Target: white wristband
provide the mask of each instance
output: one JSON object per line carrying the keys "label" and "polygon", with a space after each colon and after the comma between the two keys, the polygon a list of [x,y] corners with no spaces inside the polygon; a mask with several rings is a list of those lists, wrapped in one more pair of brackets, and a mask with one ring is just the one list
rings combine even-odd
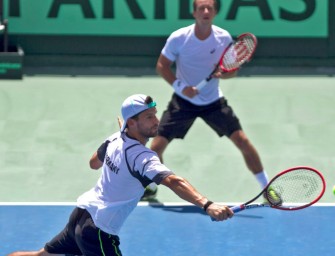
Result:
{"label": "white wristband", "polygon": [[182,94],[182,92],[186,86],[186,84],[185,84],[181,81],[177,79],[173,82],[172,87],[174,88],[175,92]]}

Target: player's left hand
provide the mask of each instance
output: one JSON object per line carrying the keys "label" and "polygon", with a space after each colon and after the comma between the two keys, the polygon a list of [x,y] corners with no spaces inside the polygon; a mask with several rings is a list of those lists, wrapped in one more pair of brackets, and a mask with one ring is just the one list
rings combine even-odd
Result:
{"label": "player's left hand", "polygon": [[188,86],[184,88],[182,92],[184,95],[190,98],[192,98],[196,96],[198,93],[199,95],[199,93],[198,89],[194,86]]}
{"label": "player's left hand", "polygon": [[232,78],[237,76],[238,70],[230,72],[223,72],[222,70],[218,69],[213,75],[214,78],[227,79]]}

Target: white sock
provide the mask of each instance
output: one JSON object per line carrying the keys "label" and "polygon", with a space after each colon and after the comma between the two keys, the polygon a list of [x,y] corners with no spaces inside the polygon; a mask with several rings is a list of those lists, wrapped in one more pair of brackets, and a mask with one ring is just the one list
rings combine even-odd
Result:
{"label": "white sock", "polygon": [[265,186],[266,188],[266,186],[268,183],[269,182],[267,173],[265,171],[261,171],[263,172],[258,173],[254,176],[256,176],[256,178],[261,186],[262,190]]}

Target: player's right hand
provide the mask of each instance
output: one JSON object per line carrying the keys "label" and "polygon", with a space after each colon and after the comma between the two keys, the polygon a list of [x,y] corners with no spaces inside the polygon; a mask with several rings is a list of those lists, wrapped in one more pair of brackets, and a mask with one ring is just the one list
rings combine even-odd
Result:
{"label": "player's right hand", "polygon": [[214,220],[217,221],[223,221],[228,219],[229,218],[233,217],[234,213],[228,206],[216,204],[217,203],[214,203],[208,206],[206,213]]}

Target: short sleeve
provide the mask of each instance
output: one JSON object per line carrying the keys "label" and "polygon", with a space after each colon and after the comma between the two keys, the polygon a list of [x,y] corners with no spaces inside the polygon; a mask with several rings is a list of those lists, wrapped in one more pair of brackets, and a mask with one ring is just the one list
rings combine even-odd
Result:
{"label": "short sleeve", "polygon": [[163,164],[161,162],[157,155],[157,154],[152,151],[149,151],[138,156],[138,157],[135,162],[135,169],[140,170],[140,172],[141,176],[149,179],[153,181],[157,184],[160,184],[163,179],[170,175],[174,174],[170,169]]}

